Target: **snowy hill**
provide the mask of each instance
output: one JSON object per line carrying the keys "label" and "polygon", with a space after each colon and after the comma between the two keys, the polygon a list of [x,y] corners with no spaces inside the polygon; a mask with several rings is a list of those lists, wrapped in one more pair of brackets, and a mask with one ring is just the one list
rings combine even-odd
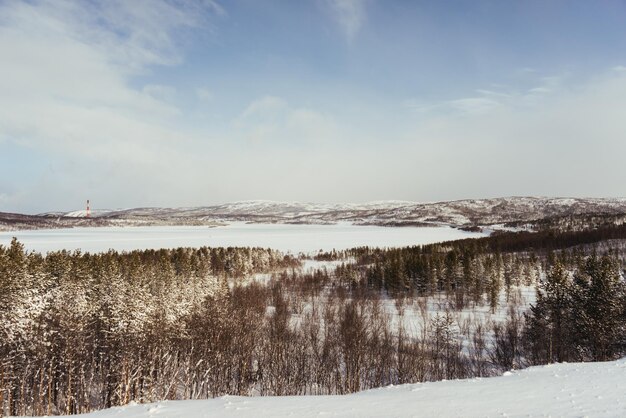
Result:
{"label": "snowy hill", "polygon": [[[611,217],[610,222],[626,223],[626,198],[557,198],[535,197],[507,197],[502,198],[421,203],[402,201],[381,201],[365,203],[324,204],[257,200],[198,207],[166,208],[150,207],[107,210],[103,209],[93,209],[88,219],[85,209],[67,212],[49,212],[38,215],[0,213],[0,230],[9,230],[71,227],[75,226],[180,225],[213,225],[237,221],[259,223],[320,224],[333,224],[342,222],[363,225],[398,226],[413,226],[446,225],[456,227],[468,227],[497,225],[500,230],[509,222],[515,227],[527,227],[526,223],[533,224],[540,220],[553,220],[562,217],[578,216],[597,217]],[[607,219],[601,218],[600,224]]]}
{"label": "snowy hill", "polygon": [[626,358],[614,362],[561,364],[536,367],[508,373],[500,377],[423,383],[387,387],[344,396],[256,397],[225,396],[217,399],[189,401],[167,401],[154,404],[132,405],[114,408],[85,415],[90,418],[140,418],[255,417],[316,417],[320,416],[355,417],[492,417],[510,416],[626,417],[626,399],[624,388],[626,381]]}
{"label": "snowy hill", "polygon": [[[515,197],[502,198],[424,203],[400,201],[383,201],[358,204],[324,204],[289,202],[257,201],[248,201],[193,208],[142,208],[107,211],[97,211],[91,216],[110,219],[142,219],[169,220],[214,220],[289,223],[326,223],[347,222],[380,225],[439,224],[456,226],[487,225],[511,222],[522,222],[558,216],[589,214],[626,214],[626,199]],[[76,216],[79,212],[70,212],[65,216]]]}

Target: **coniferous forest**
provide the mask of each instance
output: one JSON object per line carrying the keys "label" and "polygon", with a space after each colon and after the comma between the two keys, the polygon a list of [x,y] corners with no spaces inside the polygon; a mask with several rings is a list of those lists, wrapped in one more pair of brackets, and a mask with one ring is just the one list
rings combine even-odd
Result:
{"label": "coniferous forest", "polygon": [[[17,240],[0,249],[0,415],[76,414],[133,402],[214,397],[226,394],[259,395],[342,394],[391,384],[494,375],[510,369],[553,362],[610,360],[626,354],[626,290],[624,278],[626,228],[622,225],[589,230],[500,233],[485,238],[394,249],[359,248],[317,254],[314,261],[259,248],[186,248],[91,254],[65,251],[42,254],[25,251]],[[533,297],[528,305],[522,296],[529,290]],[[315,268],[302,268],[309,261]]]}

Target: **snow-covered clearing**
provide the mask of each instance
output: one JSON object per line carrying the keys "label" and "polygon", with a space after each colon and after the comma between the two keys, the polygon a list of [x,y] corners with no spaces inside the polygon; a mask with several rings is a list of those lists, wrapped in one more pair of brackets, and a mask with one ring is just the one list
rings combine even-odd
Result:
{"label": "snow-covered clearing", "polygon": [[48,251],[80,249],[84,252],[97,252],[112,249],[120,251],[127,250],[209,246],[214,247],[264,247],[293,253],[338,250],[361,246],[384,247],[396,247],[426,244],[450,240],[484,236],[482,233],[474,233],[447,227],[400,227],[358,226],[347,224],[325,225],[255,224],[234,223],[229,225],[216,227],[182,226],[109,227],[35,230],[0,232],[0,244],[7,245],[14,236],[28,249],[44,253]]}
{"label": "snow-covered clearing", "polygon": [[437,315],[444,315],[448,313],[452,316],[454,323],[454,330],[459,333],[465,344],[469,343],[466,339],[463,331],[480,323],[489,330],[494,323],[501,323],[509,318],[509,311],[512,307],[517,313],[522,314],[536,301],[536,291],[534,286],[512,287],[512,293],[516,293],[515,300],[506,301],[505,291],[501,291],[497,308],[492,312],[488,303],[478,304],[471,303],[459,310],[455,308],[451,300],[442,293],[431,296],[418,297],[413,299],[407,297],[400,305],[393,298],[384,298],[382,302],[385,313],[391,316],[392,329],[397,330],[401,324],[406,334],[412,337],[419,337],[423,335],[424,325],[430,321]]}
{"label": "snow-covered clearing", "polygon": [[[442,316],[448,314],[452,319],[452,330],[455,336],[462,344],[467,355],[467,348],[471,345],[471,337],[477,331],[476,327],[480,325],[489,346],[493,336],[493,324],[503,323],[510,318],[510,310],[513,309],[516,314],[521,315],[528,310],[530,305],[536,303],[536,290],[534,286],[514,286],[511,290],[511,299],[507,301],[504,290],[500,293],[498,307],[492,312],[488,302],[477,304],[472,302],[460,309],[456,308],[450,299],[446,297],[444,293],[439,293],[432,296],[406,297],[400,301],[388,296],[381,296],[381,311],[388,317],[391,331],[397,336],[401,326],[405,335],[414,338],[425,338],[425,333],[429,332],[429,324],[437,315]],[[291,324],[295,327],[303,322],[306,316],[314,313],[313,304],[320,313],[329,302],[327,296],[320,296],[312,300],[302,300],[298,302],[291,301],[295,309],[291,317]],[[320,317],[319,322],[324,326],[324,318]],[[257,279],[260,283],[264,281]]]}
{"label": "snow-covered clearing", "polygon": [[249,397],[225,396],[217,399],[185,401],[168,401],[152,404],[130,405],[83,415],[92,418],[140,418],[261,417],[315,417],[322,416],[345,417],[497,417],[523,416],[538,417],[556,416],[575,417],[626,417],[626,358],[614,362],[558,364],[528,368],[524,370],[509,372],[500,377],[434,382],[385,387],[349,395],[337,396],[265,397]]}

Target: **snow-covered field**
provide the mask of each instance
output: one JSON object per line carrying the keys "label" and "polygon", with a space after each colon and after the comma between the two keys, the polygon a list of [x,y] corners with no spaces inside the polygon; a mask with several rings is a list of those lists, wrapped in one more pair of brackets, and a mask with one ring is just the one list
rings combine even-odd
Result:
{"label": "snow-covered field", "polygon": [[240,246],[251,246],[268,247],[296,254],[300,252],[308,253],[320,250],[344,249],[360,246],[393,247],[425,244],[450,240],[483,236],[484,234],[467,232],[448,227],[400,227],[357,226],[348,224],[325,225],[252,224],[234,223],[227,226],[210,227],[194,226],[101,227],[93,228],[53,229],[0,232],[0,244],[7,245],[14,236],[29,250],[44,252],[65,249],[71,250],[80,249],[85,252],[106,251],[110,249],[123,250],[210,246],[217,247]]}
{"label": "snow-covered field", "polygon": [[322,416],[345,417],[555,417],[626,417],[626,358],[615,362],[562,364],[534,367],[519,371],[509,372],[500,377],[422,383],[387,387],[344,396],[256,397],[225,396],[218,399],[186,401],[169,401],[152,404],[130,405],[83,415],[92,418],[139,418],[262,417],[317,417]]}

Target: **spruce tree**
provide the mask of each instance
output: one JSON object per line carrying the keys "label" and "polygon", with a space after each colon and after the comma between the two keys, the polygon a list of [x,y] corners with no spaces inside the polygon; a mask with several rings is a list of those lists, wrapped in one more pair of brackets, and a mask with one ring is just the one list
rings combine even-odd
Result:
{"label": "spruce tree", "polygon": [[527,318],[528,325],[527,329],[534,346],[532,351],[535,355],[537,360],[562,362],[569,360],[568,325],[570,318],[570,309],[571,303],[570,299],[571,289],[570,280],[567,273],[559,262],[555,263],[546,275],[545,279],[540,281],[537,287],[537,299],[535,304],[531,305],[530,312]]}
{"label": "spruce tree", "polygon": [[625,287],[623,278],[619,275],[619,267],[615,259],[605,256],[599,258],[594,255],[588,258],[580,269],[574,280],[574,286],[572,306],[573,330],[575,341],[584,359],[591,359],[595,361],[602,361],[612,359],[619,353],[624,341],[625,326],[624,321],[624,303]]}

